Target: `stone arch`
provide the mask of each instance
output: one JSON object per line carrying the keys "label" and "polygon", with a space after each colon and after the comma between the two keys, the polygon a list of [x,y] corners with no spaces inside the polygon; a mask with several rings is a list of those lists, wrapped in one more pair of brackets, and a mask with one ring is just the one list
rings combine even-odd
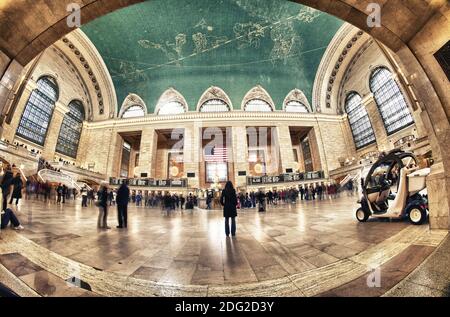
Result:
{"label": "stone arch", "polygon": [[160,110],[166,103],[171,102],[178,102],[183,105],[186,113],[189,109],[187,102],[183,95],[173,87],[171,87],[166,90],[163,93],[158,100],[156,107],[155,106],[154,114],[158,114]]}
{"label": "stone arch", "polygon": [[131,93],[124,100],[121,106],[120,110],[118,114],[118,116],[120,119],[123,115],[130,107],[135,106],[140,106],[143,110],[145,115],[147,115],[147,107],[144,101],[137,94]]}
{"label": "stone arch", "polygon": [[241,110],[244,110],[246,104],[250,101],[255,99],[259,99],[264,101],[268,103],[273,111],[277,110],[276,109],[275,105],[273,101],[273,100],[269,94],[261,85],[257,85],[248,91],[244,97],[241,104]]}
{"label": "stone arch", "polygon": [[207,101],[213,99],[217,99],[221,100],[226,103],[229,107],[231,112],[233,110],[233,106],[231,102],[231,100],[225,92],[224,90],[219,87],[215,86],[212,86],[205,90],[205,91],[201,96],[197,104],[196,111],[199,111],[201,106]]}
{"label": "stone arch", "polygon": [[288,102],[293,101],[297,101],[301,103],[306,106],[306,107],[309,113],[313,112],[313,110],[306,97],[304,93],[300,89],[296,88],[292,90],[291,90],[285,98],[283,102],[283,110],[285,111],[286,106]]}

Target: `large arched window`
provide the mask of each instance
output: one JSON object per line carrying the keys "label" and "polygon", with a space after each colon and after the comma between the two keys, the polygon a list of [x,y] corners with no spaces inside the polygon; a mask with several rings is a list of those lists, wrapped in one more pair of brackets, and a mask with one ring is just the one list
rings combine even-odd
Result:
{"label": "large arched window", "polygon": [[353,137],[357,149],[358,149],[375,142],[375,137],[374,132],[369,119],[367,112],[365,108],[362,104],[362,99],[360,95],[355,92],[350,92],[347,96],[345,104],[345,109],[347,114]]}
{"label": "large arched window", "polygon": [[392,76],[391,72],[387,69],[383,67],[378,67],[372,74],[370,78],[370,89],[373,94],[388,135],[393,133],[415,122],[413,120],[405,99],[398,85]]}
{"label": "large arched window", "polygon": [[141,105],[134,105],[132,106],[131,106],[124,111],[122,115],[122,118],[130,118],[141,117],[145,116],[145,112]]}
{"label": "large arched window", "polygon": [[307,113],[309,112],[308,107],[299,101],[295,100],[290,100],[292,101],[287,102],[285,106],[285,111],[288,112],[292,112]]}
{"label": "large arched window", "polygon": [[74,100],[69,103],[69,112],[65,115],[60,129],[56,147],[56,152],[69,156],[73,158],[76,158],[78,147],[82,129],[83,122],[85,115],[83,104],[79,100]]}
{"label": "large arched window", "polygon": [[246,103],[244,107],[244,111],[259,112],[269,112],[273,111],[273,110],[269,103],[261,99],[251,99]]}
{"label": "large arched window", "polygon": [[46,136],[55,105],[58,98],[58,87],[55,80],[50,77],[41,77],[37,82],[37,87],[31,94],[27,102],[16,133],[17,135],[40,145],[44,145]]}
{"label": "large arched window", "polygon": [[224,101],[220,99],[211,99],[209,100],[208,100],[202,104],[199,110],[201,112],[226,112],[230,111],[230,108],[228,104]]}
{"label": "large arched window", "polygon": [[160,115],[169,115],[178,114],[186,112],[186,110],[184,106],[181,102],[177,101],[169,101],[161,106],[157,114]]}

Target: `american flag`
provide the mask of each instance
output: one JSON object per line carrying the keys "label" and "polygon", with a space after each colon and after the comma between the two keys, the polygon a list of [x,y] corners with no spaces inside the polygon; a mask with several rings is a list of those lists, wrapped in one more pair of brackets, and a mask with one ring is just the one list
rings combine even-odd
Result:
{"label": "american flag", "polygon": [[227,147],[221,147],[215,146],[211,148],[205,148],[205,152],[204,157],[206,162],[224,162],[228,161]]}

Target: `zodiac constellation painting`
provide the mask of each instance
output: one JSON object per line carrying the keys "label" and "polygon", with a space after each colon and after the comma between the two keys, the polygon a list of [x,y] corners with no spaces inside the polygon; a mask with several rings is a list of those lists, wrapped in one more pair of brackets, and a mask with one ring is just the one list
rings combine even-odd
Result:
{"label": "zodiac constellation painting", "polygon": [[277,61],[282,60],[285,65],[289,56],[295,54],[295,50],[301,48],[301,37],[296,33],[291,21],[289,22],[282,24],[276,26],[271,29],[270,35],[274,45],[270,53],[270,58],[273,64],[276,64]]}
{"label": "zodiac constellation painting", "polygon": [[186,34],[180,33],[175,36],[175,42],[172,43],[168,41],[164,43],[155,43],[148,40],[139,40],[138,43],[141,47],[148,49],[155,49],[159,50],[164,53],[168,60],[178,62],[182,55],[183,46],[187,43]]}
{"label": "zodiac constellation painting", "polygon": [[263,27],[258,23],[248,22],[250,23],[236,23],[233,28],[234,33],[238,43],[238,48],[240,49],[248,47],[259,48],[260,44],[261,38],[265,36],[265,31]]}
{"label": "zodiac constellation painting", "polygon": [[[154,42],[148,39],[144,39],[138,40],[139,46],[145,49],[151,49],[158,50],[165,55],[168,65],[182,66],[182,61],[188,58],[220,48],[226,45],[235,44],[238,50],[248,48],[259,49],[263,40],[266,39],[270,41],[272,47],[266,58],[271,61],[274,67],[280,61],[286,64],[289,58],[298,54],[302,45],[302,36],[295,30],[295,21],[299,21],[303,23],[311,23],[322,14],[320,12],[308,7],[301,8],[297,14],[292,15],[287,15],[288,11],[284,6],[275,6],[275,12],[266,6],[258,5],[259,1],[250,0],[236,0],[236,4],[249,12],[252,17],[258,17],[264,19],[263,21],[256,21],[238,22],[231,26],[233,37],[227,35],[215,33],[216,27],[205,18],[201,18],[192,28],[192,34],[180,33],[174,36],[174,41]],[[192,49],[191,53],[187,51],[188,47]]]}

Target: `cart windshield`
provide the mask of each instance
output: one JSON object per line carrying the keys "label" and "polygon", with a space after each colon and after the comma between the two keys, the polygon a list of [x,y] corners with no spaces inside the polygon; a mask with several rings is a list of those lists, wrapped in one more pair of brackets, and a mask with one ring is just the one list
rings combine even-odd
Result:
{"label": "cart windshield", "polygon": [[385,187],[387,184],[389,171],[393,162],[391,161],[386,161],[377,166],[373,172],[370,178],[368,186],[368,189],[375,188]]}

